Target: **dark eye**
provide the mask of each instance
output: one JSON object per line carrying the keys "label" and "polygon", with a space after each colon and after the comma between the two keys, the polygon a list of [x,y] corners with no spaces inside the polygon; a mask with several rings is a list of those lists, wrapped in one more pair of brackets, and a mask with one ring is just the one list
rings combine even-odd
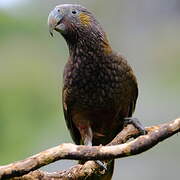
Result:
{"label": "dark eye", "polygon": [[72,14],[76,14],[77,13],[76,10],[72,10]]}

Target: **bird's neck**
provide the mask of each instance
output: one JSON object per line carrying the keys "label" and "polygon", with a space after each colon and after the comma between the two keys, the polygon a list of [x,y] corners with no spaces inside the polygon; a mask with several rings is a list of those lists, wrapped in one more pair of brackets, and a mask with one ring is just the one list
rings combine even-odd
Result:
{"label": "bird's neck", "polygon": [[69,50],[70,56],[78,55],[85,56],[90,56],[99,57],[107,55],[113,52],[110,45],[108,41],[105,33],[96,33],[92,31],[87,35],[85,35],[77,36],[76,39],[70,40],[70,41],[66,39],[67,43],[69,47]]}

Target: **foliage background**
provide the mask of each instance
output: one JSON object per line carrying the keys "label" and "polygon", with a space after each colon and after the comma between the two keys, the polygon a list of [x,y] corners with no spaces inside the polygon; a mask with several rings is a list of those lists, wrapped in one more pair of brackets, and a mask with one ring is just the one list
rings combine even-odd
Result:
{"label": "foliage background", "polygon": [[[121,52],[124,56],[128,58],[129,62],[133,67],[139,82],[139,97],[135,114],[145,126],[166,122],[179,116],[180,98],[179,94],[180,88],[180,0],[153,0],[149,1],[137,0],[115,0],[111,1],[81,0],[82,1],[74,0],[53,0],[49,1],[31,0],[9,0],[1,0],[0,3],[0,163],[1,165],[22,159],[43,150],[54,146],[64,142],[72,142],[65,125],[61,103],[62,74],[64,65],[68,55],[68,50],[65,42],[59,34],[55,33],[55,38],[51,38],[48,33],[47,22],[47,17],[49,12],[55,5],[65,3],[78,3],[82,4],[94,12],[106,31],[114,49]],[[149,151],[138,156],[117,160],[114,177],[115,180],[126,178],[126,180],[135,179],[158,180],[162,178],[165,180],[174,179],[178,179],[180,168],[180,141],[178,136],[174,136]],[[71,161],[61,161],[48,166],[42,169],[52,171],[67,168],[74,163]]]}

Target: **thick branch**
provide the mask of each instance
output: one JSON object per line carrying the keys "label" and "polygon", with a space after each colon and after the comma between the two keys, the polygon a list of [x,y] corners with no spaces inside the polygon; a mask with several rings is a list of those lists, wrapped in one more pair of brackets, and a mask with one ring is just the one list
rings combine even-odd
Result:
{"label": "thick branch", "polygon": [[[95,146],[91,147],[85,146],[79,146],[72,144],[62,144],[53,148],[47,150],[37,154],[24,160],[4,166],[0,166],[0,179],[21,176],[37,169],[41,167],[61,159],[87,160],[96,160],[94,159],[104,160],[120,158],[137,154],[141,153],[151,148],[158,143],[180,131],[180,119],[177,119],[171,122],[157,126],[153,126],[146,129],[148,133],[147,135],[141,136],[127,143],[118,145],[114,145],[115,144],[125,142],[132,136],[137,136],[138,131],[130,125],[121,132],[109,145],[113,145],[114,146]],[[40,171],[36,171],[33,173],[40,173],[45,180],[45,176],[48,177],[47,173]],[[77,165],[80,169],[84,167],[81,165]],[[61,173],[68,174],[65,170],[64,172],[58,173],[56,175]],[[71,168],[69,172],[73,172]]]}

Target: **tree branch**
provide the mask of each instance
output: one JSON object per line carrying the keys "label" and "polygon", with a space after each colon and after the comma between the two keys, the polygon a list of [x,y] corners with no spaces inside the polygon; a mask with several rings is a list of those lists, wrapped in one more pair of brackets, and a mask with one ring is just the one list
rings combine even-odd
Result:
{"label": "tree branch", "polygon": [[[24,176],[20,178],[14,178],[17,179],[43,179],[47,180],[54,179],[67,179],[71,178],[74,179],[91,176],[95,172],[102,174],[106,172],[98,171],[99,167],[92,161],[88,161],[83,165],[77,165],[66,171],[54,173],[49,173],[41,171],[33,171],[41,167],[61,159],[87,160],[108,160],[119,158],[130,156],[134,155],[139,154],[151,148],[160,142],[180,131],[180,118],[175,120],[168,123],[163,124],[146,128],[148,134],[137,138],[129,142],[126,142],[132,137],[138,137],[138,131],[131,125],[129,125],[122,130],[116,137],[112,142],[108,144],[110,146],[95,146],[91,147],[87,146],[80,146],[68,143],[60,145],[39,153],[24,160],[20,161],[4,166],[0,166],[0,179],[10,178]],[[120,144],[124,142],[126,144]],[[107,166],[109,162],[107,161]],[[119,144],[121,145],[114,145]]]}

